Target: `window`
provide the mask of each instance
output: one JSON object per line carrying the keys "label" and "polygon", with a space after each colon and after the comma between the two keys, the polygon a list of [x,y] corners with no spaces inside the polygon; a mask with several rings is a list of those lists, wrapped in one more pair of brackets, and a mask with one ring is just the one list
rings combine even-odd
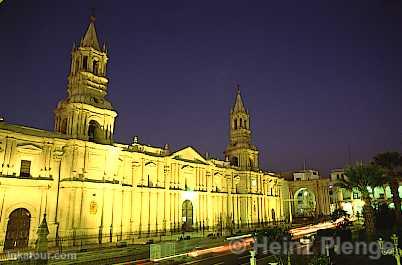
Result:
{"label": "window", "polygon": [[96,75],[98,75],[99,69],[99,62],[96,60],[94,60],[93,63],[93,73]]}
{"label": "window", "polygon": [[242,123],[242,119],[240,117],[240,122],[239,126],[241,129],[243,124]]}
{"label": "window", "polygon": [[61,125],[60,130],[61,133],[66,134],[67,130],[67,118],[64,118],[62,121]]}
{"label": "window", "polygon": [[153,187],[153,182],[151,180],[150,175],[147,176],[148,180],[148,187]]}
{"label": "window", "polygon": [[84,56],[83,59],[83,69],[86,70],[88,69],[88,56]]}
{"label": "window", "polygon": [[31,177],[30,171],[31,165],[31,161],[27,160],[21,160],[20,172],[20,176],[23,177]]}
{"label": "window", "polygon": [[244,126],[243,127],[247,129],[247,124],[245,119],[244,121]]}
{"label": "window", "polygon": [[239,162],[237,157],[235,156],[233,157],[232,157],[231,161],[231,165],[233,166],[237,166],[235,167],[239,166]]}
{"label": "window", "polygon": [[75,62],[75,73],[78,73],[79,69],[79,59],[77,58]]}
{"label": "window", "polygon": [[97,142],[99,143],[101,139],[101,131],[99,123],[93,120],[92,119],[89,123],[88,130],[88,140],[91,142]]}
{"label": "window", "polygon": [[237,129],[237,119],[234,119],[234,129]]}

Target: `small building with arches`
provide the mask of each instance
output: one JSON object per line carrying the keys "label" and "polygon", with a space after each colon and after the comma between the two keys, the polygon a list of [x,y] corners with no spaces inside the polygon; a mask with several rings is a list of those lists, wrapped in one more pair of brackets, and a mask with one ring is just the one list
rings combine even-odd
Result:
{"label": "small building with arches", "polygon": [[305,169],[307,170],[302,170],[282,173],[281,176],[287,181],[289,198],[291,207],[291,212],[293,217],[310,218],[314,218],[318,216],[325,216],[330,214],[330,194],[329,196],[330,183],[329,179],[321,178],[317,170]]}

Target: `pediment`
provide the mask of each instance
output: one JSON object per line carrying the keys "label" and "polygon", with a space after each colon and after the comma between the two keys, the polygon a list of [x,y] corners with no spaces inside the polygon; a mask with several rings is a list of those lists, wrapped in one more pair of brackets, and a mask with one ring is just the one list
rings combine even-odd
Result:
{"label": "pediment", "polygon": [[29,144],[23,144],[17,145],[17,149],[23,151],[30,151],[41,152],[43,149],[40,147],[36,145],[28,143]]}
{"label": "pediment", "polygon": [[187,147],[183,149],[182,149],[171,154],[171,157],[174,159],[181,160],[189,162],[206,164],[208,163],[205,159],[205,158],[200,155],[193,147]]}
{"label": "pediment", "polygon": [[190,165],[184,165],[180,168],[183,170],[185,170],[190,171],[194,169],[194,167]]}
{"label": "pediment", "polygon": [[150,161],[148,162],[146,162],[145,165],[147,167],[156,167],[157,166],[154,162]]}
{"label": "pediment", "polygon": [[216,172],[212,175],[221,177],[223,175],[219,172]]}

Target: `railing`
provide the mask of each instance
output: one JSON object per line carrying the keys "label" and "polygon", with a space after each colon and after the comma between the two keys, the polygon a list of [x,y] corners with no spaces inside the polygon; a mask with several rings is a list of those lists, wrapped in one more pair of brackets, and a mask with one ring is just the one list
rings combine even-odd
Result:
{"label": "railing", "polygon": [[[171,229],[163,229],[120,233],[112,232],[104,227],[103,233],[91,234],[83,232],[73,231],[58,238],[50,238],[48,244],[48,251],[54,253],[60,253],[68,251],[84,251],[92,249],[106,248],[111,247],[116,247],[117,242],[121,241],[125,241],[129,244],[147,244],[152,238],[153,242],[177,240],[184,235],[193,237],[224,236],[230,235],[238,233],[257,231],[269,227],[281,225],[283,221],[262,221],[258,223],[244,223],[240,224],[227,222],[217,224],[213,226],[207,226],[201,222],[195,223],[192,227],[191,231],[182,231],[182,224],[174,224]],[[33,243],[27,247],[22,249],[14,249],[6,251],[11,253],[16,252],[27,252],[36,250]],[[4,241],[0,241],[0,253],[3,251]]]}

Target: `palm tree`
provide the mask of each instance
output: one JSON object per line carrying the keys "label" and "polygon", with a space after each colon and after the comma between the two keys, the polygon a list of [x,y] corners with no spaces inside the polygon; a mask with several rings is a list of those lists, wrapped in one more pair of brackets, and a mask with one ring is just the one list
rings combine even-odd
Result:
{"label": "palm tree", "polygon": [[346,168],[344,173],[346,177],[342,179],[335,185],[339,187],[346,189],[350,191],[357,190],[360,192],[362,199],[365,203],[363,207],[364,224],[365,224],[367,234],[369,239],[372,239],[375,231],[374,222],[374,211],[372,205],[372,199],[370,195],[369,186],[372,190],[376,187],[381,186],[383,181],[382,176],[383,174],[381,169],[377,165],[371,164],[366,165],[362,163],[360,163],[353,166]]}
{"label": "palm tree", "polygon": [[391,192],[393,196],[393,201],[395,208],[395,212],[396,220],[397,224],[402,225],[401,200],[399,196],[399,182],[401,181],[402,169],[402,155],[397,152],[386,152],[378,154],[374,158],[374,163],[383,169],[384,173],[384,179],[386,183],[390,186]]}

